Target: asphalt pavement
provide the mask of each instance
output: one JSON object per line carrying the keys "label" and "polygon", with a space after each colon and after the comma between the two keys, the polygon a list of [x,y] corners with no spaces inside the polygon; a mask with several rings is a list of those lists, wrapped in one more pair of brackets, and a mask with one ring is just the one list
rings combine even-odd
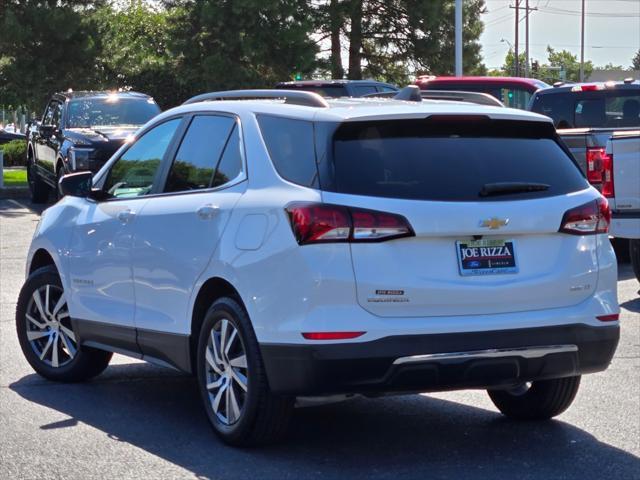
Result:
{"label": "asphalt pavement", "polygon": [[640,287],[627,263],[620,263],[618,288],[621,306],[621,342],[609,370],[584,377],[573,407],[553,421],[542,422],[512,422],[500,416],[483,390],[357,400],[296,410],[288,439],[278,445],[256,449],[234,449],[221,444],[207,423],[193,378],[118,355],[104,374],[85,384],[57,384],[36,376],[21,354],[14,328],[15,301],[24,278],[25,256],[40,210],[23,201],[0,200],[0,479],[78,479],[111,478],[180,479],[184,478],[345,479],[367,478],[466,479],[640,479]]}

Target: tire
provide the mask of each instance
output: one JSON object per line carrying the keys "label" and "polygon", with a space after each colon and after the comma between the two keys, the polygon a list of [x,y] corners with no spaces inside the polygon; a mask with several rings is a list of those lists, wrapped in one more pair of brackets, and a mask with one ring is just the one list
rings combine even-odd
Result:
{"label": "tire", "polygon": [[629,248],[629,253],[631,262],[636,279],[640,282],[640,239],[630,239]]}
{"label": "tire", "polygon": [[32,203],[39,204],[45,203],[48,201],[50,190],[49,186],[41,179],[37,172],[33,156],[30,152],[27,159],[27,179]]}
{"label": "tire", "polygon": [[[235,446],[250,446],[271,443],[281,438],[286,432],[293,409],[294,398],[273,395],[269,388],[257,340],[248,316],[243,307],[233,298],[224,297],[215,301],[206,313],[200,332],[197,351],[197,373],[199,388],[208,418],[214,430],[225,443]],[[223,329],[226,334],[223,341]],[[243,380],[246,388],[242,387]]]}
{"label": "tire", "polygon": [[524,384],[511,390],[489,390],[488,393],[495,406],[507,417],[519,420],[546,420],[561,414],[571,405],[578,391],[581,377],[575,376],[556,379],[531,382],[530,387]]}
{"label": "tire", "polygon": [[54,195],[57,201],[63,198],[63,196],[60,192],[59,185],[60,180],[65,174],[63,166],[59,166],[56,173],[56,186],[54,190]]}
{"label": "tire", "polygon": [[99,375],[108,365],[113,353],[78,345],[68,312],[63,289],[59,276],[54,266],[46,266],[37,270],[30,275],[20,291],[16,311],[16,326],[19,342],[25,358],[36,372],[47,379],[64,382],[80,382]]}

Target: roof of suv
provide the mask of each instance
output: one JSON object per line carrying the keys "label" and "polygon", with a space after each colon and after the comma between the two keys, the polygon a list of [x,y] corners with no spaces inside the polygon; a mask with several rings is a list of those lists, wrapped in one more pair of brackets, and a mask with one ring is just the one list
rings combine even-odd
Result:
{"label": "roof of suv", "polygon": [[640,89],[640,80],[627,80],[625,81],[591,82],[583,83],[568,83],[559,85],[552,88],[544,89],[537,92],[537,95],[544,95],[561,93],[591,91],[622,90],[631,90]]}
{"label": "roof of suv", "polygon": [[388,86],[394,88],[398,88],[391,84],[374,80],[360,80],[338,79],[330,79],[328,80],[305,80],[280,82],[276,85],[279,88],[289,86],[327,86],[331,85],[360,84],[364,84],[368,85],[371,84]]}
{"label": "roof of suv", "polygon": [[354,121],[411,118],[422,118],[436,114],[469,115],[486,115],[496,119],[505,119],[550,122],[549,118],[538,114],[517,109],[479,105],[465,102],[428,100],[418,102],[379,98],[341,98],[339,99],[326,99],[327,108],[288,104],[281,100],[268,99],[218,100],[186,104],[167,111],[160,117],[195,111],[210,111],[214,110],[240,114],[246,113],[280,115],[300,119],[320,121]]}
{"label": "roof of suv", "polygon": [[52,96],[64,101],[74,99],[82,98],[86,99],[91,98],[101,98],[117,96],[118,98],[124,98],[151,99],[152,97],[143,93],[132,91],[68,91],[64,92],[57,92]]}
{"label": "roof of suv", "polygon": [[545,88],[549,87],[549,85],[542,81],[534,78],[514,77],[473,76],[464,76],[460,77],[450,76],[421,76],[416,79],[415,84],[418,85],[426,85],[430,83],[437,83],[441,82],[463,84],[476,84],[480,83],[485,84],[503,84],[507,83],[512,84],[520,84],[520,85],[536,89]]}

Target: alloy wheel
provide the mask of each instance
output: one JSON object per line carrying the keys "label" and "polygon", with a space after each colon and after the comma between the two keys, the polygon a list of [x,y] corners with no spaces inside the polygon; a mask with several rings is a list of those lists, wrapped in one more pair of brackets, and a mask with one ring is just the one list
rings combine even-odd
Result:
{"label": "alloy wheel", "polygon": [[46,284],[42,286],[33,292],[27,306],[25,322],[27,338],[32,349],[42,362],[51,367],[57,368],[68,364],[75,358],[78,348],[77,340],[71,324],[66,301],[63,290],[57,285]]}
{"label": "alloy wheel", "polygon": [[240,419],[245,405],[248,388],[248,372],[246,351],[239,333],[234,324],[225,317],[216,322],[209,335],[205,355],[205,372],[206,388],[212,409],[219,421],[225,425],[232,425]]}

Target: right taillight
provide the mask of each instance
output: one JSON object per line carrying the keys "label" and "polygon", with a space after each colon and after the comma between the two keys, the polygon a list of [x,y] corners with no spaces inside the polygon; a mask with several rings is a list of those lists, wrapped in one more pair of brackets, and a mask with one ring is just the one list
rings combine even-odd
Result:
{"label": "right taillight", "polygon": [[598,188],[604,196],[610,198],[614,196],[613,161],[613,157],[606,153],[605,149],[600,147],[592,147],[587,149],[586,153],[587,173],[587,178],[590,183]]}
{"label": "right taillight", "polygon": [[301,245],[317,243],[351,242],[379,242],[404,237],[413,236],[414,232],[406,218],[400,215],[384,212],[337,205],[317,203],[293,203],[286,208],[296,240]]}
{"label": "right taillight", "polygon": [[608,231],[611,218],[611,212],[607,201],[603,196],[595,200],[581,205],[565,212],[559,231],[565,233],[576,235],[585,235],[607,233]]}

